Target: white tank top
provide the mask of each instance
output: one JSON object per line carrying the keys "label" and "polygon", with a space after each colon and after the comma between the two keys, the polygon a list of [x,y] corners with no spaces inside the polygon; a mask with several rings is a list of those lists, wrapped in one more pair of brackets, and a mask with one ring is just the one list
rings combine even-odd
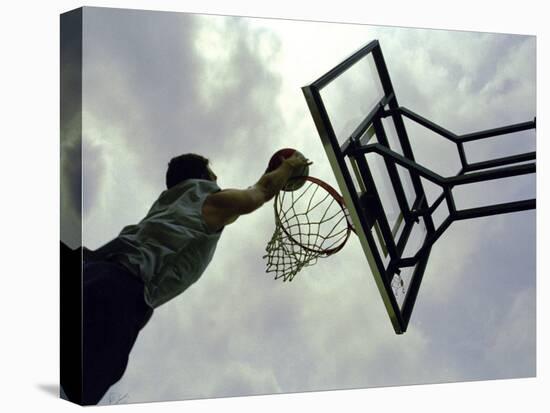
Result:
{"label": "white tank top", "polygon": [[142,279],[145,285],[144,299],[153,309],[177,296],[198,280],[212,259],[222,230],[215,232],[209,230],[202,216],[202,205],[209,194],[220,191],[218,185],[213,181],[194,179],[185,181],[163,192],[140,223],[123,228],[118,237],[121,247],[114,253],[109,255],[109,259],[119,262]]}

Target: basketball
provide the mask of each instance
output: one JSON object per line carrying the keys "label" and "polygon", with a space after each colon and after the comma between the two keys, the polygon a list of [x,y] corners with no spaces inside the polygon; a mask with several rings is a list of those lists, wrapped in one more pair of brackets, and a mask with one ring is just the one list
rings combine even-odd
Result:
{"label": "basketball", "polygon": [[[306,180],[305,179],[309,173],[309,166],[305,165],[302,169],[294,173],[291,177],[288,182],[283,188],[284,191],[294,191],[298,189],[303,186]],[[289,158],[296,152],[303,156],[300,152],[294,149],[290,148],[285,148],[276,152],[271,158],[268,165],[266,172],[270,172],[278,168],[281,164],[283,159]],[[300,177],[304,177],[302,180]]]}

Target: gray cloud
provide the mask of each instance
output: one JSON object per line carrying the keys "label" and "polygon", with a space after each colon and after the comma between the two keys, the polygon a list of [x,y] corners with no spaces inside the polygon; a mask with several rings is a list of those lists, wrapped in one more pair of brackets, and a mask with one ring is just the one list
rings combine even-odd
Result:
{"label": "gray cloud", "polygon": [[82,237],[81,228],[82,217],[81,208],[82,179],[81,134],[81,123],[79,117],[71,117],[71,120],[63,120],[61,126],[60,170],[60,179],[61,195],[60,200],[61,218],[61,240],[72,248],[76,248],[80,246]]}
{"label": "gray cloud", "polygon": [[[269,136],[275,134],[281,123],[279,115],[270,109],[279,91],[280,79],[259,61],[258,54],[259,40],[269,36],[250,32],[245,20],[234,18],[225,20],[220,34],[227,40],[223,46],[230,54],[223,72],[217,81],[229,80],[227,85],[208,98],[214,101],[214,106],[205,107],[202,103],[201,91],[210,89],[203,75],[211,67],[220,63],[205,61],[194,43],[202,26],[197,16],[171,13],[93,9],[87,9],[90,34],[86,52],[86,109],[104,121],[124,129],[124,135],[119,144],[138,156],[148,153],[147,166],[137,171],[141,180],[152,182],[152,177],[158,178],[159,173],[153,174],[152,169],[163,170],[171,157],[185,151],[203,153],[215,162],[223,157],[229,145],[239,145],[241,156],[253,158],[255,150],[249,139],[254,136]],[[275,54],[279,46],[273,37],[267,41]],[[245,129],[244,136],[239,138],[234,135],[236,131]],[[113,86],[106,77],[115,81]]]}
{"label": "gray cloud", "polygon": [[82,171],[81,144],[82,140],[81,129],[81,73],[82,69],[81,56],[81,45],[79,41],[81,34],[80,16],[77,12],[65,17],[61,30],[61,44],[60,61],[61,81],[60,157],[60,177],[61,195],[60,199],[61,219],[61,241],[73,248],[80,246],[81,242],[81,183]]}
{"label": "gray cloud", "polygon": [[[342,252],[301,273],[291,284],[275,282],[264,270],[263,249],[273,230],[273,211],[267,206],[226,228],[214,260],[203,277],[180,297],[160,307],[136,343],[127,372],[111,392],[129,395],[130,402],[376,386],[534,375],[534,307],[529,304],[535,290],[534,247],[535,220],[533,212],[454,224],[434,248],[408,333],[395,337],[357,240],[353,238]],[[299,144],[316,159],[311,173],[325,178],[331,174],[299,89],[286,53],[306,56],[298,69],[317,68],[315,61],[333,52],[322,39],[329,28],[333,37],[341,34],[339,25],[320,25],[316,44],[294,37],[292,42],[269,23],[236,18],[87,8],[84,135],[86,141],[85,236],[89,245],[98,245],[126,225],[140,219],[162,188],[165,163],[175,154],[191,151],[209,155],[222,186],[247,186],[257,179],[275,148]],[[524,120],[534,113],[534,41],[530,37],[356,26],[355,42],[379,37],[400,103],[458,133]],[[457,172],[449,148],[432,147],[433,137],[410,128],[420,158],[447,173]],[[511,347],[525,356],[510,364],[507,349]],[[523,185],[510,185],[510,196],[526,193]],[[525,325],[527,337],[520,339],[514,334]],[[512,150],[517,142],[510,140],[505,146]],[[495,153],[492,145],[484,151]],[[477,194],[463,195],[468,200]]]}

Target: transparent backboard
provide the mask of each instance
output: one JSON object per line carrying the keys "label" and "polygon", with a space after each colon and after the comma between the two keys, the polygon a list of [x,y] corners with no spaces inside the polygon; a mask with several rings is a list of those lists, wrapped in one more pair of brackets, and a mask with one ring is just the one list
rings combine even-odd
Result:
{"label": "transparent backboard", "polygon": [[[396,99],[378,41],[373,41],[330,70],[316,81],[302,89],[338,184],[346,203],[371,270],[395,330],[399,334],[406,330],[429,254],[429,248],[422,250],[426,239],[433,229],[433,224],[418,216],[414,217],[412,213],[425,205],[425,196],[419,176],[375,153],[363,153],[353,149],[372,144],[379,144],[402,156],[412,159],[412,152],[400,115],[389,115],[392,108],[398,107]],[[415,257],[407,266],[396,266],[401,259]]]}

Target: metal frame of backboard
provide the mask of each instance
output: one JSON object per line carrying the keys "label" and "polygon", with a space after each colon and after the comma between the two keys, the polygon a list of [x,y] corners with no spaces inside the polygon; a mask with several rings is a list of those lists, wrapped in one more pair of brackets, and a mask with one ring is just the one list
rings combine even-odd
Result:
{"label": "metal frame of backboard", "polygon": [[[305,98],[338,183],[383,301],[396,334],[403,334],[407,329],[432,246],[453,221],[532,209],[536,208],[536,199],[531,199],[460,210],[456,208],[452,190],[456,186],[537,172],[535,163],[536,155],[535,151],[481,162],[468,163],[463,143],[536,128],[536,120],[463,135],[457,135],[405,108],[399,106],[379,42],[374,40],[354,53],[317,80],[302,88]],[[383,96],[344,142],[340,145],[321,95],[321,90],[370,53],[383,89]],[[443,177],[416,163],[403,119],[404,116],[456,144],[462,168],[455,177]],[[383,157],[401,212],[404,228],[396,239],[385,212],[370,169],[366,159],[366,154],[376,154]],[[415,267],[403,303],[399,305],[392,289],[392,278],[406,267]],[[414,225],[421,219],[426,226],[426,234],[421,247],[413,256],[402,256]],[[382,120],[389,117],[393,122],[403,153],[397,153],[390,148]],[[408,170],[415,193],[415,198],[411,208],[407,202],[403,185],[397,170],[397,165]],[[442,193],[430,206],[423,188],[421,177],[441,187]],[[433,213],[444,200],[447,204],[449,215],[438,227],[434,227]],[[381,236],[390,259],[386,265],[376,246],[376,241],[371,230],[376,224],[376,232]],[[352,173],[346,163],[346,159],[355,167],[354,173],[359,174],[365,188],[358,191],[353,182]],[[378,143],[369,143],[373,131],[377,138]]]}

